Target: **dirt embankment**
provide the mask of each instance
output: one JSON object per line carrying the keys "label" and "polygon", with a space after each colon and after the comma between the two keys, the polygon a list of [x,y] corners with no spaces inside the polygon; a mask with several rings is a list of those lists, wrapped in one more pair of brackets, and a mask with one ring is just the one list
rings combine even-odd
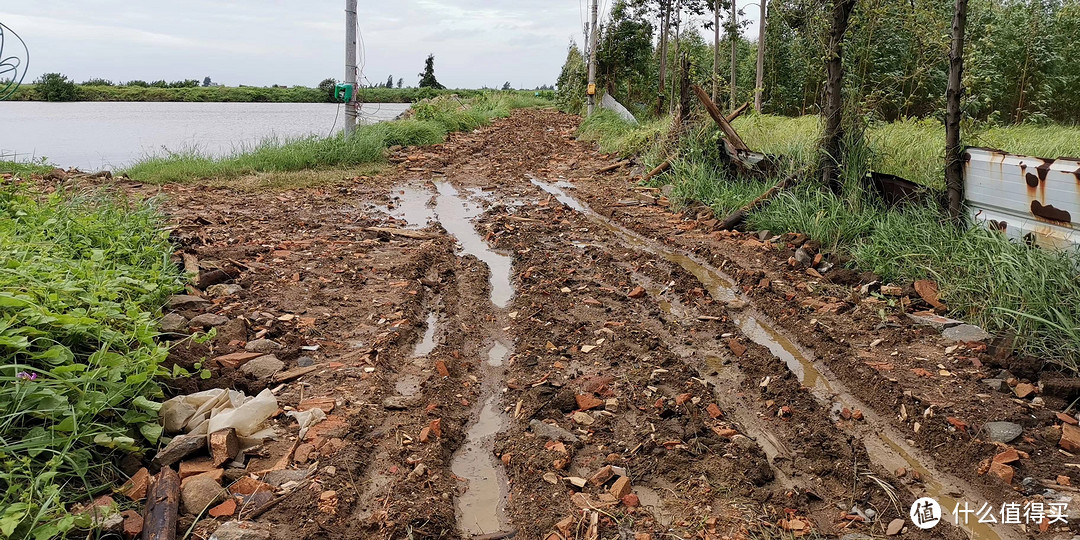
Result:
{"label": "dirt embankment", "polygon": [[[269,525],[271,538],[456,538],[460,537],[573,538],[736,538],[884,533],[923,494],[949,501],[1016,503],[1071,495],[1072,457],[1058,451],[1063,398],[1022,399],[981,382],[1007,367],[1018,380],[1036,376],[976,343],[947,343],[934,331],[917,327],[899,310],[904,301],[859,293],[864,279],[840,268],[816,276],[787,263],[800,239],[713,232],[711,216],[676,213],[635,191],[627,170],[593,174],[614,161],[572,138],[579,119],[551,111],[527,110],[434,147],[402,150],[395,171],[376,178],[347,178],[330,188],[251,193],[172,186],[163,188],[182,251],[198,259],[204,273],[223,266],[240,270],[233,287],[186,317],[208,312],[224,316],[214,341],[175,349],[173,360],[189,368],[267,338],[279,344],[280,372],[311,365],[315,369],[287,382],[215,365],[211,379],[177,382],[176,393],[226,385],[252,393],[270,386],[286,410],[318,398],[331,417],[299,441],[296,422],[283,415],[272,420],[284,435],[224,472],[224,484],[249,475],[271,484],[278,498],[253,520]],[[1015,421],[1024,431],[1010,444],[988,442],[981,428],[988,421]],[[903,538],[962,538],[968,534],[948,524],[924,533],[907,521]],[[195,536],[205,538],[222,522],[251,516],[241,509],[196,523]],[[977,538],[1023,538],[1018,526],[973,526]],[[991,468],[990,459],[1011,447],[1018,459]]]}

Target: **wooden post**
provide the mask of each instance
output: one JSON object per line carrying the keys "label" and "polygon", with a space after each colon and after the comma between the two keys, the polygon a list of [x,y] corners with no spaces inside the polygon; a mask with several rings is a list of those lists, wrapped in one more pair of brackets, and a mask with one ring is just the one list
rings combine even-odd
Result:
{"label": "wooden post", "polygon": [[742,105],[727,115],[725,119],[728,123],[732,122],[744,113],[749,107],[749,102],[747,102]]}
{"label": "wooden post", "polygon": [[690,65],[689,54],[685,53],[680,60],[679,103],[679,110],[678,114],[679,120],[679,124],[684,125],[689,122],[692,99],[692,95],[690,89]]}
{"label": "wooden post", "polygon": [[177,526],[181,484],[179,475],[170,467],[163,467],[156,477],[148,495],[146,506],[144,510],[144,525],[142,535],[142,540],[175,540]]}
{"label": "wooden post", "polygon": [[962,81],[964,47],[967,12],[967,0],[956,0],[952,30],[952,43],[949,58],[949,76],[947,90],[946,141],[946,163],[945,172],[948,195],[948,209],[951,219],[958,223],[961,221],[963,205],[963,148],[961,144],[960,124],[962,115],[961,102],[963,92]]}
{"label": "wooden post", "polygon": [[718,123],[727,138],[728,142],[735,150],[744,151],[749,151],[749,149],[728,122],[717,106],[712,101],[704,90],[699,85],[693,85],[692,89],[706,108],[711,117]]}

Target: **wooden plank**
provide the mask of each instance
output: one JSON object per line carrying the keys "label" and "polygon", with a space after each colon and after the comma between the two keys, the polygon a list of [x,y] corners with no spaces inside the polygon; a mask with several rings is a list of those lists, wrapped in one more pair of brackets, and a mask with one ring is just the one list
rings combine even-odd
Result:
{"label": "wooden plank", "polygon": [[698,84],[691,87],[697,96],[711,116],[721,128],[725,135],[730,145],[737,151],[749,151],[749,149],[729,123],[719,109],[704,90]]}
{"label": "wooden plank", "polygon": [[719,226],[719,230],[731,230],[739,226],[745,219],[749,212],[760,206],[764,205],[771,198],[794,184],[797,178],[796,174],[792,174],[784,179],[755,199],[743,207],[726,217]]}
{"label": "wooden plank", "polygon": [[437,233],[411,230],[392,227],[367,227],[365,230],[369,232],[386,233],[397,236],[400,236],[413,239],[434,239],[442,237],[444,235]]}
{"label": "wooden plank", "polygon": [[671,158],[669,158],[652,170],[646,176],[642,178],[641,182],[646,182],[668,170],[671,166]]}
{"label": "wooden plank", "polygon": [[180,496],[180,477],[171,467],[163,467],[156,477],[148,497],[146,507],[144,511],[144,526],[142,534],[142,540],[175,540],[176,534]]}
{"label": "wooden plank", "polygon": [[729,114],[725,118],[728,123],[732,122],[744,113],[749,108],[750,104],[749,102],[745,102],[745,103],[733,111]]}

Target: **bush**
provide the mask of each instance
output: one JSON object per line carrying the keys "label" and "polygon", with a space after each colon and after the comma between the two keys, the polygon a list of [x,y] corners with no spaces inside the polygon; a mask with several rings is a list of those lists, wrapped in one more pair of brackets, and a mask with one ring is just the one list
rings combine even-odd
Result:
{"label": "bush", "polygon": [[75,83],[60,73],[46,73],[41,76],[34,82],[36,90],[40,99],[53,102],[72,101],[77,100],[77,91]]}

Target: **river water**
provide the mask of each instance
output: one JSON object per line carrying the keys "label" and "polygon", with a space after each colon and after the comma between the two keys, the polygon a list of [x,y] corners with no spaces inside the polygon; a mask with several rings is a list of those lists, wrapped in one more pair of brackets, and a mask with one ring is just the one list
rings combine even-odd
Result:
{"label": "river water", "polygon": [[[249,147],[267,139],[285,140],[312,135],[327,135],[342,130],[345,109],[333,103],[191,103],[169,102],[0,102],[0,160],[33,161],[45,158],[50,163],[63,167],[77,167],[86,171],[121,168],[147,156],[192,151],[210,155],[222,155]],[[364,104],[361,109],[361,119],[368,123],[392,119],[408,108],[410,104]]]}

